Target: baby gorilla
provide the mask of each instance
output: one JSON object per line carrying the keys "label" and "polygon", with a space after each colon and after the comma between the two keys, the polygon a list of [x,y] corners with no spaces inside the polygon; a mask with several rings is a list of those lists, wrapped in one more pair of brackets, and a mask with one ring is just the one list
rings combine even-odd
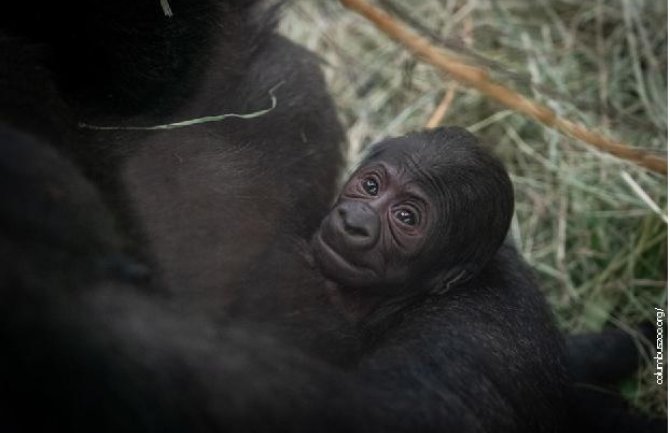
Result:
{"label": "baby gorilla", "polygon": [[[462,128],[450,127],[414,133],[385,140],[372,146],[371,151],[344,186],[334,206],[310,241],[303,239],[278,240],[279,248],[271,249],[238,285],[238,302],[230,309],[233,317],[268,326],[272,332],[329,362],[345,366],[357,364],[362,354],[373,351],[379,336],[390,334],[398,325],[396,319],[398,314],[421,318],[425,314],[409,312],[415,305],[445,301],[447,290],[465,285],[480,275],[498,251],[507,233],[513,210],[513,190],[510,180],[500,162],[479,146],[477,138]],[[250,290],[265,281],[273,281],[272,290]],[[478,292],[484,291],[489,285],[478,282],[472,289]],[[493,270],[493,279],[503,280],[503,273]],[[458,309],[460,300],[446,301]]]}
{"label": "baby gorilla", "polygon": [[312,247],[315,261],[325,277],[337,285],[331,291],[353,317],[361,318],[389,301],[406,303],[410,299],[443,292],[472,278],[493,256],[504,241],[513,213],[513,189],[509,178],[501,163],[478,145],[478,139],[463,128],[449,127],[411,134],[385,140],[377,144],[344,186],[336,203],[312,239]]}

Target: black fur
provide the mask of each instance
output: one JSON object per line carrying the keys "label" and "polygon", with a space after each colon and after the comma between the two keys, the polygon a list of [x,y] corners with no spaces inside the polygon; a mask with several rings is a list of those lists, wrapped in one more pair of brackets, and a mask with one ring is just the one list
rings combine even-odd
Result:
{"label": "black fur", "polygon": [[580,431],[587,432],[667,432],[667,420],[647,416],[634,409],[621,396],[615,385],[629,377],[647,360],[653,359],[647,344],[656,340],[656,329],[653,323],[644,323],[631,331],[643,336],[646,341],[640,341],[634,337],[634,333],[615,328],[606,329],[597,333],[587,333],[568,336],[566,345],[568,365],[572,387],[572,409],[579,422]]}
{"label": "black fur", "polygon": [[[313,356],[282,323],[285,307],[272,308],[277,293],[291,292],[296,305],[323,319],[332,318],[330,335],[339,336],[341,317],[299,292],[306,287],[295,273],[293,283],[272,280],[272,273],[238,289],[268,302],[266,321],[249,316],[229,321],[231,300],[242,297],[234,284],[267,257],[292,248],[286,239],[308,238],[331,203],[341,160],[339,148],[343,135],[313,56],[273,33],[276,7],[254,1],[169,0],[175,17],[166,17],[158,1],[22,2],[0,13],[0,348],[0,431],[187,431],[191,432],[318,431],[559,431],[565,420],[565,379],[560,341],[543,302],[520,259],[509,249],[501,250],[468,290],[409,308],[381,330],[370,333],[366,348],[354,347],[360,363],[342,368]],[[236,119],[168,131],[98,130],[81,126],[149,126],[216,114],[257,112],[270,106],[269,90],[277,84],[277,108],[255,119]],[[309,318],[296,325],[313,339]]]}
{"label": "black fur", "polygon": [[[479,148],[474,137],[456,128],[388,140],[376,146],[363,164],[385,163],[399,172],[399,185],[409,181],[441,186],[426,193],[433,209],[449,208],[435,220],[432,235],[413,259],[423,264],[420,270],[432,276],[449,274],[453,266],[460,266],[455,248],[465,244],[471,249],[467,258],[471,274],[447,290],[423,290],[422,273],[406,275],[400,292],[383,286],[368,294],[368,287],[341,287],[336,274],[324,276],[311,263],[306,239],[285,240],[268,254],[239,286],[249,291],[235,306],[235,320],[243,318],[266,327],[278,337],[349,371],[356,385],[383,395],[374,408],[384,414],[382,426],[367,426],[368,430],[437,431],[559,432],[569,429],[569,391],[562,339],[530,271],[511,246],[500,247],[512,213],[512,187],[500,164]],[[475,230],[458,230],[465,218],[480,221],[482,242],[473,238]],[[348,314],[356,303],[374,303],[362,315]],[[359,178],[355,174],[345,191],[354,190]],[[467,215],[474,203],[479,207],[477,216]],[[410,161],[416,164],[415,171],[402,170]],[[344,199],[340,198],[331,214],[336,213]],[[262,289],[272,280],[272,291]],[[338,252],[346,257],[345,247]]]}

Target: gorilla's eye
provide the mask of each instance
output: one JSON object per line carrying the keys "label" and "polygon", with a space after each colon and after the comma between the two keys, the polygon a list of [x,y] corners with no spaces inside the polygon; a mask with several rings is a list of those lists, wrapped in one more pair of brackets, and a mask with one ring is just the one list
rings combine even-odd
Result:
{"label": "gorilla's eye", "polygon": [[415,212],[405,208],[397,210],[394,214],[395,218],[404,224],[410,226],[415,226],[418,222],[418,218]]}
{"label": "gorilla's eye", "polygon": [[366,193],[372,196],[376,196],[378,193],[379,187],[377,182],[374,178],[368,177],[364,179],[363,179],[361,184],[363,188]]}

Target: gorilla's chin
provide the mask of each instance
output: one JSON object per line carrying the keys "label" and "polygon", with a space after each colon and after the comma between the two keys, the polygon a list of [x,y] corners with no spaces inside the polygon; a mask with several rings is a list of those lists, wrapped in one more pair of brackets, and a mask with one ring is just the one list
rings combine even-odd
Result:
{"label": "gorilla's chin", "polygon": [[311,244],[315,260],[323,275],[328,279],[338,284],[342,289],[367,287],[377,285],[380,279],[375,271],[371,268],[352,263],[336,250],[327,242],[323,238],[320,230],[313,236]]}

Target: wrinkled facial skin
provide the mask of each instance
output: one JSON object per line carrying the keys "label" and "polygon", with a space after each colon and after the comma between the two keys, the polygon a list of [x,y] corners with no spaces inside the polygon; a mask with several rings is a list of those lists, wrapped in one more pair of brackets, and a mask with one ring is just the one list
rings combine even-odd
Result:
{"label": "wrinkled facial skin", "polygon": [[362,165],[347,182],[330,214],[323,220],[319,230],[312,239],[312,253],[324,276],[342,289],[376,296],[401,294],[407,296],[426,291],[441,291],[474,277],[496,253],[506,236],[513,213],[514,197],[512,184],[502,164],[479,145],[477,138],[462,127],[448,127],[424,131],[386,139],[372,146]]}
{"label": "wrinkled facial skin", "polygon": [[436,211],[428,195],[419,186],[408,172],[390,163],[371,161],[356,171],[346,183],[333,209],[323,221],[312,242],[315,259],[325,276],[345,289],[398,286],[411,278],[412,271],[420,260],[420,254],[430,235],[436,219]]}

